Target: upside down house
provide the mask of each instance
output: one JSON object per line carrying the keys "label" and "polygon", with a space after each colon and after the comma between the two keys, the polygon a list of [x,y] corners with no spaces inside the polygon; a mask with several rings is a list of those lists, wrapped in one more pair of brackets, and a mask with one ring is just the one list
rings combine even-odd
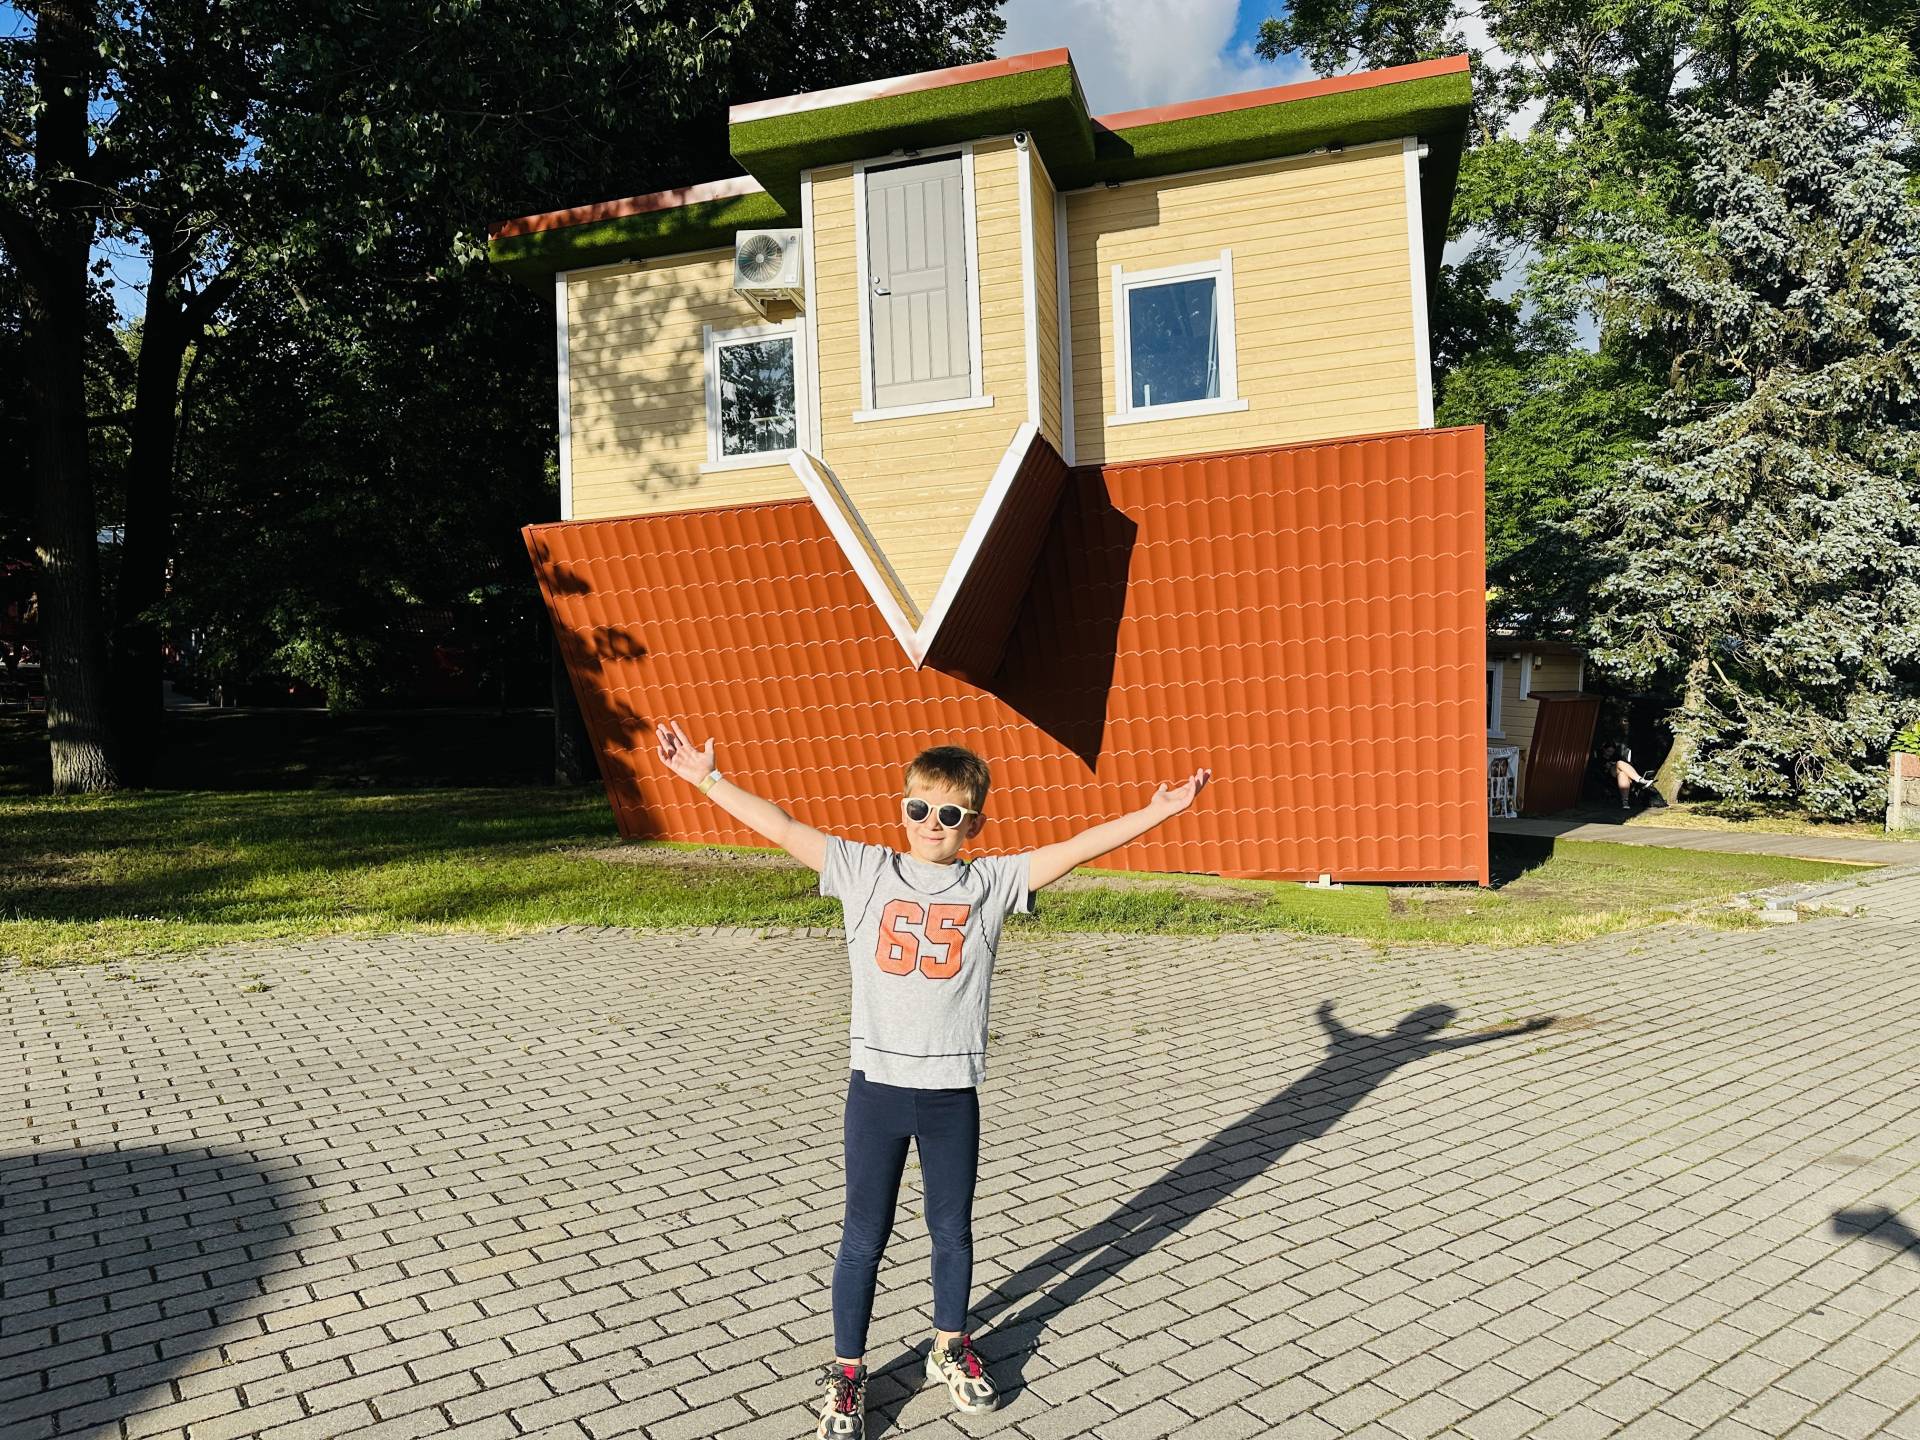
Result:
{"label": "upside down house", "polygon": [[1146,800],[1156,783],[1209,764],[1217,780],[1201,804],[1105,862],[1126,869],[1354,880],[1487,879],[1486,663],[1483,433],[1433,427],[1426,303],[1439,266],[1471,92],[1465,56],[1119,115],[1091,116],[1065,49],[733,106],[728,137],[742,176],[507,221],[491,229],[493,262],[554,292],[562,519],[524,533],[623,835],[746,844],[756,838],[667,774],[653,757],[653,724],[673,716],[717,740],[721,767],[814,825],[881,843],[896,835],[901,765],[927,744],[965,743],[994,766],[983,851],[1032,847]]}

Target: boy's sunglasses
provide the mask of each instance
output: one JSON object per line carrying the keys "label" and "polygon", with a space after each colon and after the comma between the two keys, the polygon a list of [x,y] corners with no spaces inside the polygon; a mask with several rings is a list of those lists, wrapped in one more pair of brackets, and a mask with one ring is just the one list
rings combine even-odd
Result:
{"label": "boy's sunglasses", "polygon": [[930,812],[934,813],[939,824],[945,828],[957,828],[964,817],[976,815],[981,812],[950,803],[934,807],[925,799],[914,797],[903,800],[904,814],[909,821],[917,823],[924,821]]}

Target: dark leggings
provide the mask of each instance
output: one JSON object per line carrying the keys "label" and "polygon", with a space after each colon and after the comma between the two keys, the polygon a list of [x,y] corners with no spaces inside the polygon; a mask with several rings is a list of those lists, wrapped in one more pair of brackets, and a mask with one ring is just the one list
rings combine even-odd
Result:
{"label": "dark leggings", "polygon": [[844,1123],[846,1202],[842,1239],[834,1268],[832,1288],[836,1355],[855,1360],[864,1354],[879,1264],[890,1234],[910,1136],[918,1147],[933,1255],[934,1329],[955,1332],[965,1330],[972,1271],[971,1215],[978,1161],[979,1114],[977,1090],[896,1087],[867,1081],[863,1071],[851,1071]]}

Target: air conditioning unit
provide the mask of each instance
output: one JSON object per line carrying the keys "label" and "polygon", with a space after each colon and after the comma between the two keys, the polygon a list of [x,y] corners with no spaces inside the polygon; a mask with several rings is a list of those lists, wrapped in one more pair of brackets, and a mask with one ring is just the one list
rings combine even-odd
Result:
{"label": "air conditioning unit", "polygon": [[795,229],[740,230],[736,235],[734,289],[759,307],[771,299],[784,299],[796,305],[803,304],[802,232]]}

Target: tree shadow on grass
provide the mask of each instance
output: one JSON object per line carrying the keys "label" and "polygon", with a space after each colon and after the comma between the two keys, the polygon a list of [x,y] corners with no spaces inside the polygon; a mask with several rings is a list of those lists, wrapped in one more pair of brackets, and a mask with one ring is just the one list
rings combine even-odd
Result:
{"label": "tree shadow on grass", "polygon": [[214,1349],[254,1330],[249,1311],[265,1292],[264,1277],[291,1264],[299,1202],[309,1191],[293,1163],[193,1146],[148,1146],[107,1151],[52,1148],[0,1158],[0,1344],[0,1436],[117,1432],[119,1420],[174,1401],[171,1381],[203,1368]]}
{"label": "tree shadow on grass", "polygon": [[547,788],[534,791],[412,791],[395,794],[358,794],[322,800],[302,795],[143,792],[116,798],[110,806],[54,806],[15,817],[0,849],[0,894],[12,919],[83,922],[124,917],[228,918],[217,912],[277,909],[276,885],[296,901],[332,872],[409,863],[441,865],[466,853],[557,849],[613,830],[600,824],[598,797]]}
{"label": "tree shadow on grass", "polygon": [[[1025,1388],[1024,1365],[1053,1317],[1121,1275],[1130,1264],[1270,1168],[1296,1146],[1322,1137],[1398,1069],[1439,1054],[1540,1031],[1555,1023],[1548,1016],[1498,1030],[1443,1037],[1456,1012],[1442,1003],[1413,1010],[1387,1035],[1351,1031],[1334,1017],[1332,1002],[1323,1002],[1316,1013],[1327,1038],[1327,1054],[1312,1070],[1211,1139],[1096,1224],[1052,1248],[991,1291],[973,1311],[973,1323],[984,1335],[980,1347],[1007,1404]],[[918,1348],[871,1377],[868,1414],[871,1435],[893,1427],[909,1398],[921,1388],[925,1351]]]}

